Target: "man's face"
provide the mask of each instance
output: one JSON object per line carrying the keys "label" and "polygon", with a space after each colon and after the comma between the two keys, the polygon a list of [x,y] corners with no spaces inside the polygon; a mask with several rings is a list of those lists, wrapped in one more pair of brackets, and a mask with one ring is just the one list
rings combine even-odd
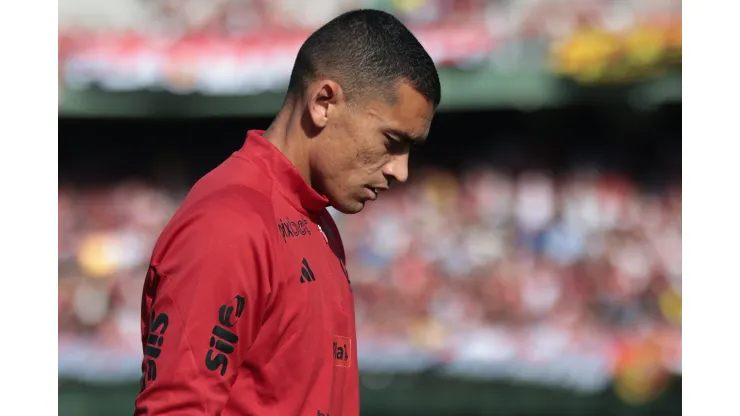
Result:
{"label": "man's face", "polygon": [[320,192],[327,196],[332,206],[341,212],[348,214],[360,212],[367,201],[377,199],[379,193],[387,189],[392,181],[405,182],[408,177],[408,160],[411,147],[422,143],[427,138],[434,112],[433,104],[406,83],[400,83],[396,90],[396,99],[393,103],[380,99],[365,102],[350,108],[341,100],[335,105],[327,107],[325,128],[314,139],[311,152],[311,173],[313,186]]}

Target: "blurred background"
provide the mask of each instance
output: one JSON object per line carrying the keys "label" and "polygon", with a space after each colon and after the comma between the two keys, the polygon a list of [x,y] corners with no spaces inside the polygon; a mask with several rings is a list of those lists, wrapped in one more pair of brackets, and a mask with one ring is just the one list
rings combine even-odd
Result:
{"label": "blurred background", "polygon": [[427,144],[412,156],[412,179],[353,217],[333,212],[344,237],[356,302],[363,415],[648,415],[681,413],[681,252],[682,218],[681,143],[681,1],[673,0],[249,0],[59,0],[59,415],[130,415],[138,388],[141,354],[139,317],[142,283],[154,241],[192,184],[242,145],[247,129],[266,128],[281,102],[295,54],[308,33],[341,12],[363,6],[388,10],[406,22],[438,63],[444,99]]}

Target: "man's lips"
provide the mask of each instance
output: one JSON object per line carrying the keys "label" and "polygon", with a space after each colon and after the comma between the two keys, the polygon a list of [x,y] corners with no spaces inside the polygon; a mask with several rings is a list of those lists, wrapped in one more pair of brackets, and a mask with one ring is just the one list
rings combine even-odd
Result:
{"label": "man's lips", "polygon": [[365,187],[366,193],[367,194],[369,199],[375,201],[378,197],[378,193],[376,189],[371,187]]}
{"label": "man's lips", "polygon": [[379,193],[388,189],[387,186],[379,187],[374,187],[369,185],[365,185],[366,193],[370,199],[374,201],[378,198]]}

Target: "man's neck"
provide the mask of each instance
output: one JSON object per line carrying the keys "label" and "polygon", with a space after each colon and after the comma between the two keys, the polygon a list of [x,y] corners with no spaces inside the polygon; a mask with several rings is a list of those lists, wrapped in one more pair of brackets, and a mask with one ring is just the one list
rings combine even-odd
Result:
{"label": "man's neck", "polygon": [[300,120],[301,114],[292,110],[286,106],[282,108],[267,130],[264,132],[263,137],[274,145],[297,169],[306,182],[311,186],[308,149],[305,147],[308,141],[301,127]]}

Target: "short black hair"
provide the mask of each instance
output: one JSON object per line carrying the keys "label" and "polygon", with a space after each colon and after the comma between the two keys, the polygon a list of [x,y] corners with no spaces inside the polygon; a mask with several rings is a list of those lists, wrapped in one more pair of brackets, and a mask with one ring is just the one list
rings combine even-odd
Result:
{"label": "short black hair", "polygon": [[400,80],[406,82],[437,107],[441,98],[441,90],[439,78],[434,62],[418,40],[404,24],[391,14],[377,10],[362,9],[348,12],[338,16],[317,30],[304,42],[299,51],[292,71],[287,94],[301,96],[309,82],[320,77],[327,77],[339,83],[350,101],[379,93],[388,98],[394,98],[395,87]]}

